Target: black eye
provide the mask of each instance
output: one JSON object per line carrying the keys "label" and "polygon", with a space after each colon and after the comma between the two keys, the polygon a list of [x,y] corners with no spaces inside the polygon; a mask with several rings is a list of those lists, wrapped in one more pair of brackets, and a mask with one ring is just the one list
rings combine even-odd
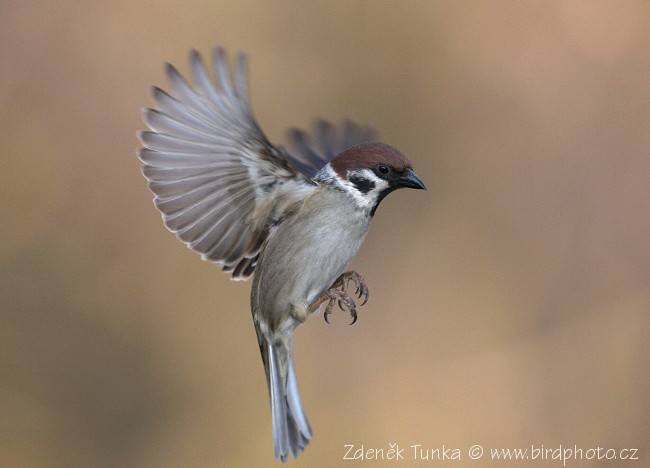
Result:
{"label": "black eye", "polygon": [[389,167],[385,165],[378,165],[377,168],[379,172],[380,173],[384,175],[388,174],[390,171]]}

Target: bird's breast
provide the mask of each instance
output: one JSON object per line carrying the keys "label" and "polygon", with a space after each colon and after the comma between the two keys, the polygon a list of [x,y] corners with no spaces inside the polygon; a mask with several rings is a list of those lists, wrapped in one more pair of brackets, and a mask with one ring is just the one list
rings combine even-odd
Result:
{"label": "bird's breast", "polygon": [[356,254],[366,236],[370,222],[370,217],[346,204],[340,193],[325,193],[320,199],[311,196],[306,199],[304,205],[294,217],[284,222],[270,235],[262,252],[256,268],[256,276],[254,280],[253,308],[270,317],[279,326],[288,315],[291,305],[300,304],[304,306],[310,304],[326,291],[344,270]]}

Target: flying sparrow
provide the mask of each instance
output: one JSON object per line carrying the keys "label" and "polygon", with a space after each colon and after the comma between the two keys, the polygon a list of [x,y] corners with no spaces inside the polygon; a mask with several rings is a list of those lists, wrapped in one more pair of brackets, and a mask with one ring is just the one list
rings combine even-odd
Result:
{"label": "flying sparrow", "polygon": [[355,301],[346,291],[349,281],[353,283],[360,298],[368,299],[368,288],[359,273],[343,272],[362,244],[379,203],[389,193],[400,188],[426,189],[405,155],[391,146],[375,141],[373,129],[346,121],[337,126],[318,120],[311,136],[295,128],[290,131],[288,149],[270,144],[256,122],[248,100],[246,58],[242,52],[236,56],[232,79],[224,49],[215,48],[213,60],[214,82],[210,77],[201,57],[195,50],[191,52],[190,62],[194,85],[189,85],[172,65],[165,65],[170,94],[156,87],[151,88],[156,109],[143,109],[143,119],[151,130],[138,133],[143,146],[138,152],[156,207],[161,212],[165,226],[204,259],[218,264],[236,280],[248,279],[252,274],[251,308],[270,393],[275,458],[285,462],[290,452],[295,458],[308,444],[313,434],[300,399],[292,355],[292,338],[294,329],[325,303],[325,320],[336,303],[349,309],[353,324],[357,316]]}

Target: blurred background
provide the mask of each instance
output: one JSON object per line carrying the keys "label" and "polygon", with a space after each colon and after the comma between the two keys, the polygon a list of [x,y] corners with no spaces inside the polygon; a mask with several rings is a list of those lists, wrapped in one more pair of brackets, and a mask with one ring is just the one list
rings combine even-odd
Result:
{"label": "blurred background", "polygon": [[[311,467],[343,464],[347,445],[386,449],[395,442],[413,462],[413,446],[460,449],[462,466],[509,466],[488,460],[490,448],[560,447],[638,449],[639,461],[575,460],[573,466],[650,466],[650,3],[641,0],[577,2],[244,2],[44,1],[3,2],[0,8],[0,149],[3,240],[0,249],[0,467],[66,466],[174,467],[274,466],[268,393],[249,308],[249,283],[237,283],[179,243],[163,226],[138,166],[136,131],[143,128],[139,109],[150,105],[149,84],[165,86],[162,64],[169,60],[187,75],[188,52],[193,46],[208,57],[215,44],[249,53],[251,98],[258,121],[272,142],[283,143],[288,126],[308,127],[316,116],[336,121],[346,117],[375,126],[383,139],[409,155],[428,192],[397,191],[382,203],[366,241],[352,266],[366,277],[372,296],[352,328],[346,313],[335,313],[329,326],[317,315],[295,333],[296,366],[303,399],[316,436],[294,465]],[[467,452],[476,443],[486,448],[484,459],[470,463]]]}

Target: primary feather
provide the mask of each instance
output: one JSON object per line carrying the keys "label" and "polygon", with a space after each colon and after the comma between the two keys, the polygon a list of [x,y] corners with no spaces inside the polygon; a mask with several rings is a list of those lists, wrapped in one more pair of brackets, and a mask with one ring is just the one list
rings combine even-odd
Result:
{"label": "primary feather", "polygon": [[324,121],[315,122],[313,136],[294,128],[289,135],[289,151],[271,144],[256,123],[248,98],[246,60],[245,53],[237,54],[231,76],[225,51],[218,46],[213,53],[213,81],[198,51],[192,51],[190,55],[191,72],[194,85],[190,85],[172,65],[166,64],[169,93],[153,86],[152,93],[155,109],[143,109],[143,118],[150,130],[138,133],[142,146],[137,154],[144,164],[142,171],[154,196],[155,207],[162,213],[164,224],[191,249],[201,254],[203,259],[222,265],[223,270],[231,273],[233,279],[247,279],[254,271],[259,250],[270,232],[283,220],[293,205],[303,199],[314,187],[311,178],[326,164],[347,147],[373,138],[374,130],[346,121],[337,127]]}

